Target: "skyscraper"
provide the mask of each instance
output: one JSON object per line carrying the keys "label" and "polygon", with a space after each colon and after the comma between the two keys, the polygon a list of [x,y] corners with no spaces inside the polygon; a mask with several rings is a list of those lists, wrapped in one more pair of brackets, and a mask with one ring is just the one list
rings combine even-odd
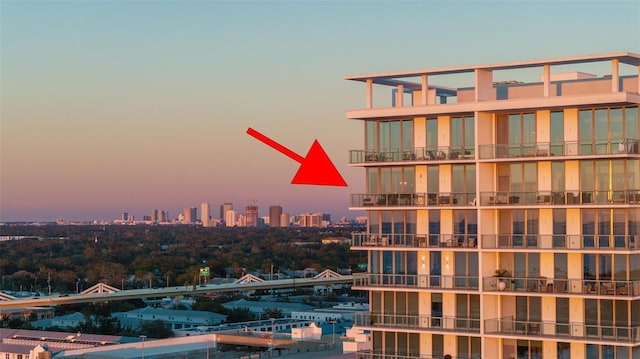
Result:
{"label": "skyscraper", "polygon": [[227,221],[226,220],[226,213],[231,210],[233,210],[233,206],[232,203],[225,203],[220,206],[220,219]]}
{"label": "skyscraper", "polygon": [[184,223],[188,223],[189,224],[194,223],[197,219],[197,208],[195,207],[186,207],[184,210]]}
{"label": "skyscraper", "polygon": [[258,208],[257,206],[249,205],[251,206],[246,206],[245,213],[246,218],[246,222],[245,226],[248,227],[257,227],[258,225]]}
{"label": "skyscraper", "polygon": [[281,226],[280,222],[282,211],[282,207],[278,205],[271,205],[269,209],[269,226],[272,227],[279,227]]}
{"label": "skyscraper", "polygon": [[201,220],[203,227],[209,227],[210,225],[210,207],[209,203],[205,202],[204,201],[201,205]]}
{"label": "skyscraper", "polygon": [[[350,152],[350,165],[365,168],[367,193],[351,195],[351,209],[367,211],[368,231],[353,234],[351,249],[368,252],[368,273],[355,275],[354,289],[369,290],[370,314],[356,314],[355,326],[372,332],[372,349],[368,357],[441,358],[447,354],[455,358],[640,358],[640,168],[638,110],[640,99],[640,55],[631,52],[397,72],[346,77],[365,84],[365,108],[347,111],[347,118],[361,120],[364,128],[364,147]],[[374,87],[383,89],[374,93],[391,93],[391,99],[373,99]],[[589,75],[588,70],[603,72]]]}

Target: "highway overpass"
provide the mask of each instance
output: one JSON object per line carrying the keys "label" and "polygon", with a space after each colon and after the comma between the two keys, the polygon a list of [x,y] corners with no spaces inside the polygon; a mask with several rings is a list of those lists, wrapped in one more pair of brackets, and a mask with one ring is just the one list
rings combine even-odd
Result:
{"label": "highway overpass", "polygon": [[241,278],[232,282],[220,284],[213,284],[194,286],[175,286],[171,287],[122,290],[100,283],[78,294],[33,297],[29,298],[15,298],[0,292],[0,314],[2,309],[32,307],[37,307],[90,302],[94,303],[129,299],[160,298],[168,296],[231,292],[279,289],[283,288],[306,287],[318,285],[325,286],[336,284],[351,284],[353,280],[353,275],[341,275],[329,270],[325,271],[312,278],[296,278],[272,280],[264,280],[248,274]]}

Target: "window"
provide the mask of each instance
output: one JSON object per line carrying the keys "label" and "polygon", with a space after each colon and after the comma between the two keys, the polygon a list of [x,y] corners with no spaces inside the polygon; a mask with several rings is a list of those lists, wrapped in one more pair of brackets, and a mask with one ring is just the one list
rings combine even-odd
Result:
{"label": "window", "polygon": [[455,260],[454,273],[455,277],[454,284],[455,288],[478,288],[478,252],[455,252]]}
{"label": "window", "polygon": [[451,177],[452,179],[452,190],[455,202],[453,203],[475,205],[476,176],[475,165],[453,165]]}
{"label": "window", "polygon": [[470,152],[474,150],[475,139],[474,118],[472,117],[452,117],[450,124],[450,134],[451,148],[452,152],[462,150]]}
{"label": "window", "polygon": [[479,337],[461,336],[457,336],[457,358],[462,359],[479,359],[481,355],[481,341]]}
{"label": "window", "polygon": [[406,193],[413,193],[415,190],[415,168],[407,166],[405,167],[394,167],[372,168],[367,168],[367,178],[368,184],[367,192],[372,194],[377,193],[385,194]]}
{"label": "window", "polygon": [[405,149],[413,149],[413,120],[396,120],[394,121],[366,121],[365,140],[367,150],[378,150],[383,151]]}
{"label": "window", "polygon": [[476,294],[456,294],[456,328],[465,330],[472,329],[479,329],[480,325],[480,297]]}
{"label": "window", "polygon": [[553,111],[550,115],[550,155],[564,155],[564,116],[563,112]]}
{"label": "window", "polygon": [[541,297],[534,297],[516,296],[516,330],[523,333],[534,335],[540,335],[541,311]]}
{"label": "window", "polygon": [[619,151],[616,147],[621,141],[623,144],[626,139],[638,139],[638,118],[637,107],[621,108],[586,109],[579,112],[579,128],[580,150],[580,154],[604,154]]}

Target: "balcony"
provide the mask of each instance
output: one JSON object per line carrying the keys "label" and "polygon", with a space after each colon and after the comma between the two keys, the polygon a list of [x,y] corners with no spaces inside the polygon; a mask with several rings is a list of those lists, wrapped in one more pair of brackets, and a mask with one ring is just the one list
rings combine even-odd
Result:
{"label": "balcony", "polygon": [[581,279],[561,279],[549,278],[542,276],[535,277],[525,277],[507,278],[487,277],[483,278],[483,290],[487,292],[526,293],[551,294],[574,294],[585,295],[606,296],[623,297],[627,298],[640,296],[640,281],[628,281]]}
{"label": "balcony", "polygon": [[470,318],[447,316],[437,316],[414,314],[392,314],[370,313],[355,313],[354,318],[354,325],[364,327],[380,329],[399,330],[397,329],[414,330],[432,332],[449,332],[476,333],[480,332],[480,318]]}
{"label": "balcony", "polygon": [[[394,352],[372,351],[356,351],[355,354],[355,359],[443,359],[445,354],[434,354],[430,355],[420,354],[410,354]],[[480,356],[469,356],[464,355],[460,356],[450,356],[451,359],[480,359]]]}
{"label": "balcony", "polygon": [[421,275],[393,274],[354,273],[354,287],[370,288],[375,287],[389,288],[422,289],[435,289],[440,290],[445,289],[478,291],[479,282],[478,277],[466,276],[437,275],[433,274]]}
{"label": "balcony", "polygon": [[609,156],[614,155],[635,155],[639,154],[638,143],[638,139],[623,139],[614,141],[608,140],[584,141],[570,141],[557,143],[543,142],[528,144],[491,144],[478,146],[479,160],[494,159],[512,159],[533,158],[557,156],[594,156],[605,155]]}
{"label": "balcony", "polygon": [[[476,206],[476,197],[475,193],[452,192],[441,192],[437,193],[385,193],[377,194],[373,193],[365,194],[351,194],[351,207],[423,207],[452,206]],[[640,195],[637,197],[640,199]]]}
{"label": "balcony", "polygon": [[576,340],[582,340],[627,343],[636,343],[640,342],[640,327],[636,326],[607,326],[595,324],[573,323],[561,323],[549,321],[517,321],[511,316],[507,317],[490,319],[485,320],[485,333],[488,334],[516,336],[530,337],[549,337],[555,340],[562,338]]}
{"label": "balcony", "polygon": [[482,249],[551,249],[556,250],[560,249],[585,250],[597,250],[595,251],[609,250],[624,251],[640,249],[640,242],[637,235],[552,235],[526,234],[487,234],[481,236]]}
{"label": "balcony", "polygon": [[421,162],[428,161],[475,161],[475,149],[472,147],[463,147],[441,146],[439,147],[418,147],[410,149],[378,150],[351,150],[349,164],[368,164],[398,162],[413,162],[417,161]]}
{"label": "balcony", "polygon": [[424,234],[374,234],[363,232],[352,233],[352,247],[386,247],[409,248],[477,248],[478,244],[478,234],[434,234],[430,235]]}
{"label": "balcony", "polygon": [[539,191],[535,192],[511,191],[485,192],[480,192],[480,205],[484,206],[543,205],[624,205],[640,203],[640,190],[636,189],[627,189],[629,190],[577,191]]}

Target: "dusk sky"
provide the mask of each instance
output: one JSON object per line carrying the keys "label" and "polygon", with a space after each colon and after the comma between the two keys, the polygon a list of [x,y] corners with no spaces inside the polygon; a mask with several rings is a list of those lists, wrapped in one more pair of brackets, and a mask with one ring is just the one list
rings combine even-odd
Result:
{"label": "dusk sky", "polygon": [[[232,202],[238,212],[255,201],[261,217],[268,214],[268,205],[279,204],[288,213],[321,212],[352,218],[361,213],[348,212],[350,193],[364,193],[364,169],[347,167],[349,150],[364,148],[362,123],[345,119],[345,110],[365,107],[364,85],[343,80],[346,75],[626,51],[640,52],[640,1],[479,2],[443,1],[343,1],[192,1],[108,1],[0,1],[0,221],[116,219],[123,210],[141,219],[155,208],[167,210],[173,218],[185,208],[210,202],[215,217],[222,202]],[[300,165],[244,133],[250,126],[304,157],[315,138],[319,141],[345,179],[349,187],[325,187],[289,184]]]}

